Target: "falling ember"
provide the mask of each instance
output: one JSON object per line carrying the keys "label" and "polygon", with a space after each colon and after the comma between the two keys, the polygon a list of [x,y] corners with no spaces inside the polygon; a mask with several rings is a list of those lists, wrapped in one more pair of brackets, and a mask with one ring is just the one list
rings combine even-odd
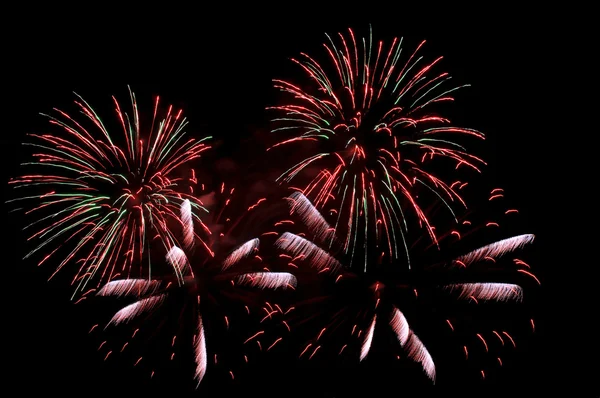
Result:
{"label": "falling ember", "polygon": [[340,350],[338,355],[341,355],[347,346],[347,344],[344,344]]}
{"label": "falling ember", "polygon": [[539,285],[541,285],[541,283],[539,279],[532,273],[528,271],[522,269],[518,269],[520,270],[516,270],[519,272],[529,276],[534,279],[537,283]]}
{"label": "falling ember", "polygon": [[489,351],[487,343],[484,338],[483,338],[481,334],[478,333],[476,334],[477,336],[482,342],[484,345],[486,353],[487,352]]}
{"label": "falling ember", "polygon": [[497,331],[493,331],[494,335],[497,336],[500,341],[502,346],[504,346],[504,340],[501,336]]}
{"label": "falling ember", "polygon": [[276,344],[282,340],[281,336],[280,338],[276,339],[267,349],[267,351],[271,350]]}
{"label": "falling ember", "polygon": [[291,329],[289,325],[286,321],[282,321],[282,324],[284,324],[288,331],[291,332]]}
{"label": "falling ember", "polygon": [[326,330],[326,328],[323,328],[318,335],[316,339],[317,342],[320,338],[321,338],[323,334]]}
{"label": "falling ember", "polygon": [[312,354],[310,355],[309,360],[313,358],[317,352],[321,347],[322,346],[317,346],[314,350]]}
{"label": "falling ember", "polygon": [[502,331],[502,335],[503,334],[507,337],[508,337],[512,344],[514,348],[516,348],[516,344],[514,340],[506,331]]}
{"label": "falling ember", "polygon": [[302,357],[307,350],[312,346],[312,343],[309,343],[300,354],[299,357]]}
{"label": "falling ember", "polygon": [[266,198],[262,198],[260,199],[254,204],[248,208],[248,211],[250,211],[257,207],[260,204],[265,201],[266,201]]}
{"label": "falling ember", "polygon": [[246,344],[251,341],[253,340],[260,335],[264,334],[265,333],[264,331],[260,331],[258,332],[246,340],[245,340],[244,344]]}
{"label": "falling ember", "polygon": [[513,262],[518,265],[521,265],[527,268],[531,268],[527,263],[522,260],[518,259],[513,259]]}

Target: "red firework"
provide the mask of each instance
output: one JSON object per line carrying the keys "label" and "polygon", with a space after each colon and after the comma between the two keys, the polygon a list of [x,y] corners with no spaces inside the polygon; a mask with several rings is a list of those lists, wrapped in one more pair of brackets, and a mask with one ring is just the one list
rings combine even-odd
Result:
{"label": "red firework", "polygon": [[[447,118],[436,113],[436,105],[453,100],[452,93],[462,87],[451,86],[449,73],[435,71],[441,57],[427,63],[418,53],[424,42],[412,53],[404,54],[402,39],[394,39],[388,47],[382,42],[374,43],[372,36],[358,40],[351,29],[348,36],[340,34],[336,41],[329,36],[323,48],[330,64],[322,64],[303,52],[299,59],[292,59],[310,79],[304,85],[276,79],[274,85],[290,99],[271,109],[278,113],[273,132],[291,134],[268,149],[301,143],[303,159],[281,175],[277,181],[300,184],[298,190],[311,199],[317,208],[336,215],[334,227],[344,242],[344,250],[352,254],[358,245],[367,251],[367,240],[377,240],[385,249],[390,262],[399,259],[407,249],[405,237],[412,216],[421,227],[425,227],[433,243],[438,241],[425,207],[427,196],[443,201],[450,211],[466,205],[452,183],[456,179],[451,171],[447,177],[435,172],[436,159],[451,161],[455,169],[464,166],[477,171],[484,162],[466,151],[453,137],[464,136],[482,139],[484,135],[472,129],[453,126]],[[305,181],[300,172],[309,172],[311,168],[315,170]]]}
{"label": "red firework", "polygon": [[[79,96],[75,103],[83,117],[78,119],[59,109],[55,109],[56,116],[48,116],[50,123],[58,128],[54,133],[29,135],[35,140],[25,144],[35,149],[35,161],[24,165],[36,170],[9,181],[16,190],[30,192],[10,202],[37,201],[38,205],[24,212],[37,218],[24,229],[38,228],[28,240],[40,242],[25,258],[44,252],[38,266],[51,258],[58,258],[59,264],[51,277],[66,266],[77,266],[71,283],[76,286],[74,295],[98,286],[118,276],[151,275],[150,245],[158,243],[167,249],[179,243],[170,228],[180,223],[180,207],[184,203],[198,210],[202,205],[190,194],[189,187],[195,177],[190,163],[211,147],[201,140],[185,137],[188,121],[171,106],[161,115],[157,96],[150,119],[140,114],[134,93],[130,91],[132,109],[127,113],[113,96],[116,123],[108,126],[91,106]],[[92,279],[98,280],[95,285],[89,284]]]}

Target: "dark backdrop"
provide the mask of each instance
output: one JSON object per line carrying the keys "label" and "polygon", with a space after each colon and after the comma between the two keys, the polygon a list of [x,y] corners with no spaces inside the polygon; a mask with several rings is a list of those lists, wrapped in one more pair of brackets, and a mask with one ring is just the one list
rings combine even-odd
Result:
{"label": "dark backdrop", "polygon": [[[429,41],[428,53],[445,56],[444,67],[460,80],[473,85],[461,99],[464,108],[455,116],[487,134],[486,155],[491,166],[487,172],[516,197],[523,217],[537,236],[536,272],[544,284],[536,311],[539,318],[538,333],[519,354],[519,358],[487,384],[473,376],[465,385],[451,389],[465,396],[489,396],[512,391],[512,396],[542,396],[562,386],[572,390],[584,389],[585,375],[594,373],[594,366],[579,363],[572,351],[586,350],[583,330],[578,341],[561,332],[570,318],[557,276],[567,265],[551,243],[566,233],[566,219],[575,217],[552,199],[564,189],[569,175],[549,177],[568,162],[560,153],[558,141],[568,141],[568,134],[553,122],[564,110],[562,103],[568,99],[556,95],[560,84],[557,60],[569,56],[570,39],[556,26],[567,17],[554,10],[527,10],[488,4],[466,9],[377,5],[370,3],[333,6],[277,3],[272,7],[203,4],[181,8],[168,3],[136,8],[102,4],[68,7],[24,5],[5,13],[3,32],[3,126],[2,130],[3,170],[8,178],[16,173],[24,134],[45,127],[45,120],[37,114],[71,103],[75,91],[94,104],[113,94],[125,99],[128,83],[140,98],[157,94],[184,109],[196,131],[218,135],[237,151],[235,143],[267,125],[264,109],[274,99],[270,80],[288,71],[288,57],[319,48],[325,32],[334,33],[350,27],[364,30],[372,22],[375,35],[384,39],[403,35],[414,45],[423,38]],[[70,290],[51,282],[32,263],[22,261],[24,239],[13,216],[4,223],[3,282],[7,296],[3,301],[4,361],[5,388],[30,394],[57,394],[68,395],[130,392],[148,395],[165,387],[173,395],[186,390],[175,381],[150,382],[149,377],[103,362],[87,332],[92,316],[74,308],[68,299]],[[321,390],[322,374],[309,379],[299,377],[285,387],[266,372],[275,368],[255,371],[255,382],[222,391],[262,395],[251,390],[261,385],[265,395],[292,395],[310,386],[316,396],[338,396]],[[383,390],[367,376],[350,380],[332,370],[328,377],[373,394],[403,394],[403,386],[411,382],[391,374],[392,383]],[[434,394],[435,390],[423,389],[414,396]],[[579,166],[566,167],[567,174]]]}

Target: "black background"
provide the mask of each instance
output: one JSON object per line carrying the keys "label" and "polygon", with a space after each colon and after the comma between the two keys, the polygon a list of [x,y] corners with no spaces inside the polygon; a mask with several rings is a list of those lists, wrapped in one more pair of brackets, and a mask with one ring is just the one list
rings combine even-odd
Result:
{"label": "black background", "polygon": [[[71,103],[73,90],[94,104],[114,94],[125,99],[128,83],[140,98],[157,95],[185,110],[195,130],[220,136],[235,149],[235,143],[266,126],[265,106],[272,104],[271,79],[282,75],[289,69],[287,58],[301,51],[314,52],[325,39],[324,32],[334,33],[351,27],[365,31],[371,22],[376,36],[385,39],[403,35],[414,45],[427,38],[429,54],[445,56],[444,66],[459,80],[473,85],[461,99],[464,109],[456,117],[487,134],[487,157],[490,177],[518,197],[520,210],[537,237],[537,275],[543,280],[537,335],[505,372],[486,384],[473,377],[461,387],[417,390],[414,396],[440,396],[450,392],[468,396],[488,396],[510,392],[514,396],[543,396],[564,387],[576,396],[588,396],[587,376],[597,374],[593,359],[587,365],[578,358],[590,349],[585,339],[588,332],[570,324],[576,318],[568,303],[565,276],[592,266],[572,244],[586,246],[580,241],[571,242],[572,231],[588,234],[567,224],[575,219],[581,222],[584,209],[573,208],[571,192],[583,193],[578,178],[586,167],[575,154],[584,144],[568,140],[576,131],[559,126],[558,119],[578,119],[564,104],[583,100],[558,91],[583,76],[564,70],[561,65],[580,61],[574,46],[580,39],[564,33],[566,25],[576,20],[558,10],[526,10],[493,4],[462,9],[367,4],[326,6],[275,3],[272,7],[203,4],[181,8],[168,4],[132,7],[92,4],[80,7],[26,6],[5,13],[3,32],[3,170],[9,178],[17,173],[23,135],[46,125],[39,113]],[[4,358],[5,389],[34,394],[84,395],[123,391],[148,395],[158,391],[147,375],[141,375],[104,363],[87,333],[91,317],[73,308],[68,289],[51,282],[31,263],[22,261],[24,236],[18,233],[14,216],[5,222],[3,285],[8,296],[3,300]],[[282,386],[265,378],[235,391],[261,396],[252,389],[262,385],[263,394],[292,395],[300,386],[313,388],[315,396],[330,396],[320,389],[320,379],[297,379],[292,385]],[[367,388],[369,378],[342,379],[340,383],[355,384],[374,394],[403,394],[403,384],[411,384],[399,376],[381,392],[376,383]],[[162,382],[169,393],[177,394],[189,387]],[[575,297],[577,308],[586,300]]]}

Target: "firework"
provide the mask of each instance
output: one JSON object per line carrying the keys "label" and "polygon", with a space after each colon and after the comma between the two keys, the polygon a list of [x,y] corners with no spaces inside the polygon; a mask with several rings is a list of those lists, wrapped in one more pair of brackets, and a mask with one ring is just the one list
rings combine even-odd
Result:
{"label": "firework", "polygon": [[[24,144],[33,148],[35,161],[24,164],[33,171],[9,182],[19,191],[31,192],[10,201],[36,201],[37,205],[24,213],[37,217],[25,230],[37,229],[28,240],[40,242],[25,258],[38,254],[42,256],[39,266],[55,256],[59,263],[52,276],[69,264],[77,267],[72,282],[76,286],[75,293],[94,287],[89,281],[97,279],[96,287],[118,276],[151,276],[150,246],[168,248],[181,245],[170,231],[174,223],[191,223],[190,218],[180,217],[179,210],[191,215],[191,208],[198,209],[202,207],[192,194],[190,180],[195,178],[190,163],[211,147],[203,141],[185,137],[188,121],[170,105],[164,114],[157,96],[151,116],[140,113],[135,95],[130,90],[131,110],[127,112],[113,96],[116,120],[110,125],[79,95],[75,103],[81,115],[78,119],[57,108],[55,116],[45,115],[58,132],[30,135],[33,141]],[[191,237],[188,233],[183,240],[189,244]]]}
{"label": "firework", "polygon": [[[180,335],[175,335],[180,341],[183,336],[191,337],[195,366],[194,377],[199,386],[206,373],[209,361],[207,342],[206,318],[218,313],[224,312],[223,304],[238,301],[250,313],[251,301],[245,288],[254,288],[260,290],[283,290],[296,287],[296,277],[288,272],[270,272],[259,255],[260,239],[241,239],[235,232],[243,219],[256,210],[256,206],[250,206],[237,221],[224,216],[230,204],[234,188],[227,188],[222,184],[219,194],[220,198],[215,198],[215,193],[198,198],[202,203],[220,201],[221,209],[206,218],[201,224],[202,228],[197,234],[192,230],[195,245],[191,245],[186,249],[172,245],[165,258],[177,272],[178,277],[156,278],[150,280],[134,279],[122,279],[110,281],[96,293],[100,296],[129,297],[136,298],[133,303],[123,308],[114,315],[109,323],[116,325],[129,322],[145,314],[153,315],[169,301],[178,319],[182,319],[180,315],[188,314],[186,326],[190,320],[194,330],[192,334],[185,330]],[[182,219],[189,219],[189,205],[185,201],[181,207]],[[227,315],[223,315],[221,327],[229,330],[232,321]],[[182,222],[182,232],[186,237],[194,225]]]}
{"label": "firework", "polygon": [[[367,249],[379,251],[383,247],[390,262],[398,260],[408,250],[405,236],[411,221],[425,228],[433,242],[438,242],[435,230],[429,220],[426,197],[443,201],[451,213],[466,205],[454,186],[454,170],[461,166],[478,171],[485,162],[469,153],[454,137],[463,136],[482,139],[484,135],[472,129],[453,126],[448,119],[435,112],[440,103],[453,101],[453,93],[462,86],[453,86],[449,73],[436,72],[441,57],[429,62],[418,54],[424,42],[413,52],[405,53],[402,39],[394,39],[390,45],[374,41],[371,33],[368,38],[357,38],[350,29],[349,34],[329,37],[323,48],[327,63],[321,63],[303,52],[298,59],[292,59],[309,78],[303,84],[275,79],[274,84],[289,99],[272,108],[278,115],[274,120],[274,132],[290,134],[268,149],[297,144],[304,145],[294,149],[303,153],[303,159],[291,167],[278,178],[279,182],[299,184],[298,190],[311,199],[316,207],[335,216],[334,228],[343,240],[345,252],[354,254],[358,245],[364,253],[362,267],[366,269]],[[379,242],[377,248],[366,244],[373,239]],[[439,174],[434,167],[439,163],[445,172]]]}
{"label": "firework", "polygon": [[[300,356],[310,358],[323,351],[328,335],[340,336],[340,330],[347,330],[349,335],[358,343],[359,361],[365,360],[370,352],[373,340],[379,330],[387,326],[394,333],[398,342],[408,357],[421,365],[425,373],[433,382],[436,378],[436,369],[433,357],[412,327],[411,316],[423,323],[422,312],[411,309],[415,304],[415,300],[428,303],[441,297],[445,303],[449,297],[470,303],[482,303],[486,301],[512,301],[519,302],[524,298],[521,283],[507,283],[501,279],[523,275],[538,282],[526,263],[508,256],[531,243],[535,237],[530,234],[521,234],[489,243],[477,249],[451,255],[446,261],[429,263],[430,258],[424,255],[416,268],[402,272],[385,268],[378,273],[356,274],[349,269],[349,256],[343,251],[343,242],[339,242],[338,251],[330,249],[330,241],[337,241],[334,228],[329,226],[324,218],[304,195],[295,192],[288,199],[292,216],[303,224],[311,226],[306,233],[295,234],[290,232],[283,232],[274,244],[281,250],[281,255],[294,269],[311,268],[331,282],[332,286],[327,293],[297,304],[295,313],[312,314],[300,320],[299,324],[307,322],[308,318],[321,319],[314,310],[298,311],[300,305],[316,305],[320,312],[331,310],[335,315],[328,315],[326,324],[316,328],[321,331],[303,347]],[[439,235],[449,242],[450,247],[463,240],[469,241],[468,234],[454,230]],[[484,222],[488,236],[493,236],[488,230],[496,227],[498,223]],[[338,354],[350,349],[347,342],[336,349]],[[411,246],[412,251],[419,249],[421,240],[417,239]],[[472,227],[471,222],[465,219],[463,225]],[[430,243],[428,247],[433,247],[439,253],[438,247]],[[447,323],[454,330],[451,320],[447,319]],[[478,339],[485,341],[481,334],[477,334]],[[375,255],[372,261],[379,261]]]}

